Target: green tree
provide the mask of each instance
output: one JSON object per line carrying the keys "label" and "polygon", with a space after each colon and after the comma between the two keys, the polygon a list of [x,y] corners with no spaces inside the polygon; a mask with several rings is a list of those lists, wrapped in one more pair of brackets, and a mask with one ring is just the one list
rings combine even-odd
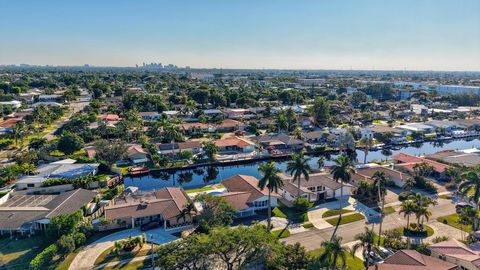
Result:
{"label": "green tree", "polygon": [[121,140],[100,140],[94,143],[96,155],[97,160],[105,162],[110,165],[122,159],[126,158],[128,148],[125,142]]}
{"label": "green tree", "polygon": [[369,269],[370,264],[369,260],[371,252],[375,252],[380,253],[380,250],[374,245],[374,241],[375,235],[373,231],[365,227],[365,231],[362,233],[356,235],[355,238],[356,243],[352,246],[351,251],[352,256],[355,256],[355,253],[360,249],[362,249],[362,253],[365,261],[364,260],[365,269]]}
{"label": "green tree", "polygon": [[270,229],[271,227],[271,192],[278,192],[278,188],[280,188],[283,186],[283,182],[278,174],[282,171],[275,167],[275,162],[270,162],[268,163],[261,163],[259,166],[259,170],[263,177],[259,180],[258,187],[262,190],[267,187],[268,193],[268,215],[267,224],[268,224],[267,228]]}
{"label": "green tree", "polygon": [[301,244],[297,242],[293,245],[287,245],[285,246],[285,250],[283,255],[284,261],[283,266],[284,264],[285,269],[289,270],[293,270],[306,269],[310,261],[305,249]]}
{"label": "green tree", "polygon": [[462,175],[462,179],[463,179],[458,188],[459,193],[465,195],[470,195],[469,198],[475,206],[475,213],[477,213],[474,218],[473,229],[476,230],[478,229],[478,216],[480,201],[480,167],[476,167],[471,170],[467,172]]}
{"label": "green tree", "polygon": [[342,269],[346,267],[346,265],[348,250],[347,248],[341,245],[342,238],[334,235],[329,241],[325,241],[321,243],[321,247],[323,250],[322,254],[317,258],[317,263],[320,269],[324,267],[327,267],[333,270],[338,269],[337,266],[340,266]]}
{"label": "green tree", "polygon": [[301,189],[301,177],[303,176],[305,178],[305,182],[309,180],[309,174],[310,174],[312,170],[309,164],[310,158],[306,158],[304,157],[304,153],[305,152],[301,151],[292,155],[292,160],[287,163],[287,167],[286,171],[292,175],[293,179],[291,180],[296,181],[297,181],[297,198],[300,197]]}
{"label": "green tree", "polygon": [[[373,176],[372,178],[373,182],[373,186],[376,187],[378,195],[378,199],[381,203],[380,208],[380,220],[379,231],[379,235],[381,235],[384,216],[385,197],[386,195],[386,186],[389,179],[387,175],[384,172],[380,171],[376,171]],[[380,239],[379,237],[378,244],[379,246],[380,244]]]}
{"label": "green tree", "polygon": [[211,162],[215,161],[216,160],[216,156],[218,152],[218,147],[212,142],[206,141],[202,143],[202,148]]}
{"label": "green tree", "polygon": [[317,97],[319,98],[316,98],[312,107],[312,114],[315,120],[315,123],[319,126],[323,126],[327,125],[330,119],[330,107],[326,99],[322,97]]}
{"label": "green tree", "polygon": [[66,255],[67,254],[69,254],[75,250],[75,241],[72,236],[68,235],[62,235],[58,241],[57,239],[57,245],[59,249],[60,252]]}
{"label": "green tree", "polygon": [[57,149],[68,155],[73,153],[79,150],[83,147],[84,143],[84,142],[82,138],[76,134],[68,132],[64,132],[64,133],[61,137],[58,142]]}
{"label": "green tree", "polygon": [[365,154],[364,158],[364,162],[365,164],[367,160],[367,156],[369,152],[369,151],[373,146],[374,145],[373,140],[371,137],[365,137],[360,140],[360,143],[363,148]]}
{"label": "green tree", "polygon": [[203,208],[203,209],[200,215],[200,220],[204,220],[209,227],[220,226],[227,226],[232,224],[236,211],[231,204],[221,197],[208,194],[199,194],[195,199],[195,201],[200,202]]}
{"label": "green tree", "polygon": [[416,207],[412,200],[406,200],[408,201],[404,201],[401,205],[401,207],[399,211],[399,214],[403,214],[407,219],[407,228],[409,228],[410,222],[410,216],[415,213]]}
{"label": "green tree", "polygon": [[344,183],[348,183],[351,181],[351,177],[355,172],[352,161],[348,157],[341,155],[335,160],[335,164],[332,169],[331,173],[335,181],[340,182],[341,186],[341,196],[339,200],[339,218],[336,226],[334,231],[332,235],[332,240],[335,235],[342,218],[342,207],[343,193],[343,189]]}

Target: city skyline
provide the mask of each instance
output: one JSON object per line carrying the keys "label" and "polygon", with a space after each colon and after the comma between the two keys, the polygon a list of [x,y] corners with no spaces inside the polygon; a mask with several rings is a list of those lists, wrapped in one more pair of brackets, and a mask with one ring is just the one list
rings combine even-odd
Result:
{"label": "city skyline", "polygon": [[258,3],[253,1],[231,2],[212,1],[160,2],[144,1],[140,4],[127,1],[114,1],[72,3],[57,1],[47,1],[39,3],[33,1],[13,2],[0,2],[0,9],[8,11],[0,19],[0,33],[4,39],[0,44],[0,64],[64,65],[131,66],[145,62],[173,63],[179,66],[189,66],[195,68],[282,69],[327,69],[476,71],[480,70],[480,1],[422,1],[404,1],[400,2],[368,1],[303,1],[299,4],[286,1],[265,1]]}

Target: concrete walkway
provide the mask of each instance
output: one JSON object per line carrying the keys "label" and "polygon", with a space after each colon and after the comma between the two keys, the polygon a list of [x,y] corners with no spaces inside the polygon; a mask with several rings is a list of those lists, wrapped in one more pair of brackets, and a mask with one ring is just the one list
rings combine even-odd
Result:
{"label": "concrete walkway", "polygon": [[164,230],[159,228],[144,232],[139,229],[130,229],[114,233],[104,237],[84,247],[77,255],[72,262],[69,267],[70,270],[90,270],[94,268],[94,262],[97,257],[103,252],[109,248],[114,245],[114,242],[129,237],[134,237],[139,236],[145,233],[147,237],[147,241],[150,241],[151,239],[150,235],[153,235],[153,239],[155,244],[164,244],[176,240],[177,238]]}

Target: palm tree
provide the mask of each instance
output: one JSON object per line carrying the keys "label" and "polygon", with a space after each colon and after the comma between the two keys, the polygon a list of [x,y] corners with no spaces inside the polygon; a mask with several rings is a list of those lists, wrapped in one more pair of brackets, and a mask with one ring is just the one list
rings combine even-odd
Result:
{"label": "palm tree", "polygon": [[197,211],[193,202],[191,201],[189,201],[180,212],[176,217],[177,218],[177,222],[181,219],[183,219],[183,223],[185,223],[187,217],[191,217],[192,216],[192,212],[197,213]]}
{"label": "palm tree", "polygon": [[362,253],[365,261],[364,262],[366,269],[368,270],[368,269],[370,265],[369,261],[370,255],[372,251],[375,252],[379,253],[379,249],[374,245],[374,240],[375,236],[374,232],[366,227],[365,226],[365,230],[363,233],[357,234],[354,239],[358,242],[352,246],[351,251],[352,256],[355,256],[355,254],[358,249],[362,249]]}
{"label": "palm tree", "polygon": [[428,222],[430,216],[433,214],[428,210],[428,207],[419,207],[415,212],[416,218],[417,216],[417,221],[421,230],[423,230],[424,220],[425,218]]}
{"label": "palm tree", "polygon": [[275,162],[270,162],[268,163],[263,163],[259,165],[259,170],[263,176],[259,181],[258,186],[262,191],[266,186],[268,190],[268,218],[267,220],[268,228],[270,231],[271,223],[271,192],[278,192],[278,188],[283,187],[283,182],[278,174],[281,173],[281,170],[275,167]]}
{"label": "palm tree", "polygon": [[414,178],[408,178],[405,182],[402,187],[402,189],[409,191],[413,189],[414,186],[415,188],[416,182]]}
{"label": "palm tree", "polygon": [[321,247],[323,248],[323,252],[318,259],[321,265],[328,267],[333,270],[337,269],[337,265],[340,261],[340,266],[344,269],[346,265],[347,253],[348,251],[346,247],[342,247],[341,243],[342,237],[333,236],[329,241],[325,241],[321,243]]}
{"label": "palm tree", "polygon": [[409,228],[410,222],[410,216],[415,213],[416,207],[415,203],[413,201],[409,200],[403,202],[400,209],[399,214],[402,214],[402,212],[407,219],[407,228]]}
{"label": "palm tree", "polygon": [[[16,147],[18,144],[18,140],[22,139],[26,134],[27,132],[25,124],[22,123],[24,122],[20,122],[13,126],[11,130],[11,136],[13,137],[15,145]],[[23,143],[22,144],[23,146]]]}
{"label": "palm tree", "polygon": [[[474,191],[470,198],[473,202],[475,206],[475,213],[479,213],[480,195],[480,167],[477,167],[463,174],[462,177],[463,181],[460,184],[458,190],[460,194],[468,195],[468,193]],[[473,227],[474,231],[478,229],[478,214],[476,214],[474,220]]]}
{"label": "palm tree", "polygon": [[301,193],[300,188],[301,177],[304,176],[305,180],[308,181],[309,179],[309,174],[312,170],[309,164],[310,158],[305,158],[302,150],[292,156],[292,161],[288,162],[287,165],[287,170],[285,170],[293,176],[293,181],[297,180],[297,187],[298,189],[297,194],[297,198],[299,198]]}
{"label": "palm tree", "polygon": [[364,163],[366,163],[367,159],[368,151],[369,153],[370,148],[372,148],[374,144],[373,143],[373,139],[370,137],[365,137],[360,140],[360,143],[363,148],[364,153],[365,153],[364,159]]}
{"label": "palm tree", "polygon": [[[385,197],[386,193],[386,185],[389,179],[385,173],[380,171],[376,171],[373,176],[372,178],[374,187],[377,187],[378,193],[378,198],[381,203],[380,209],[381,209],[380,217],[379,234],[380,235],[381,235],[384,215]],[[378,245],[380,245],[380,237],[378,240]]]}
{"label": "palm tree", "polygon": [[211,162],[215,161],[216,159],[216,155],[218,151],[218,147],[212,142],[206,141],[202,143],[202,148],[205,153],[208,157]]}
{"label": "palm tree", "polygon": [[339,219],[332,235],[332,239],[335,235],[342,218],[342,210],[343,188],[343,184],[350,182],[352,174],[356,173],[355,172],[352,161],[348,157],[341,155],[335,160],[335,164],[332,169],[331,172],[335,181],[340,181],[341,187],[341,197],[339,201]]}
{"label": "palm tree", "polygon": [[325,165],[325,158],[323,156],[319,156],[318,160],[317,161],[317,165],[318,163],[319,170],[323,170],[323,168]]}

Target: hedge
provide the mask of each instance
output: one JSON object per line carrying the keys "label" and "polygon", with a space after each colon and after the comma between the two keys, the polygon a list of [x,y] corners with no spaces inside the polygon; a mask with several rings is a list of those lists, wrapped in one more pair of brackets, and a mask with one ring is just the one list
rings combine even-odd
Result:
{"label": "hedge", "polygon": [[57,253],[58,249],[56,244],[52,244],[46,248],[41,252],[35,256],[35,257],[30,263],[29,267],[33,270],[37,270],[43,269],[46,264],[50,263],[53,258]]}

